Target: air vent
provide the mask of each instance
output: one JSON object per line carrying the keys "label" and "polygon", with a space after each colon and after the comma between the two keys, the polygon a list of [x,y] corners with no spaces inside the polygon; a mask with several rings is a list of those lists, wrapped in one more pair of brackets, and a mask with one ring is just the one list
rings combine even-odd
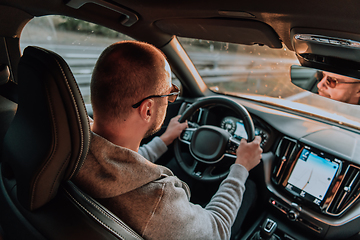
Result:
{"label": "air vent", "polygon": [[272,177],[274,182],[278,184],[283,180],[283,178],[286,174],[286,166],[287,166],[294,151],[296,147],[296,141],[293,140],[286,137],[284,137],[280,142],[277,148],[276,153],[277,160],[276,164],[274,168]]}
{"label": "air vent", "polygon": [[350,165],[347,170],[344,176],[344,178],[341,184],[339,189],[331,203],[328,209],[329,214],[339,215],[341,214],[354,204],[358,199],[360,194],[360,169],[354,165]]}

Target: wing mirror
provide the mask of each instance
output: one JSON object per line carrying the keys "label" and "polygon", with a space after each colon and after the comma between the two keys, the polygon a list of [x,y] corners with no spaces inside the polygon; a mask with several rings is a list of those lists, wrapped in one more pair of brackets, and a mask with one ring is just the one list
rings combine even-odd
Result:
{"label": "wing mirror", "polygon": [[360,80],[358,79],[342,75],[330,72],[306,67],[295,65],[291,66],[291,82],[295,85],[303,89],[319,95],[325,97],[342,102],[352,104],[360,104]]}

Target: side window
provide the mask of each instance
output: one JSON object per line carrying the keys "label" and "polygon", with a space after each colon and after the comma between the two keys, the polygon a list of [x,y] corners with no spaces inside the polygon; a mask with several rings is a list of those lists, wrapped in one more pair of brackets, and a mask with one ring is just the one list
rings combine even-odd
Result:
{"label": "side window", "polygon": [[23,30],[20,40],[20,47],[22,52],[28,46],[32,45],[41,47],[55,52],[64,58],[70,67],[79,86],[86,104],[90,104],[90,85],[91,75],[96,61],[103,50],[112,43],[124,40],[130,40],[131,38],[125,35],[112,30],[105,27],[84,21],[64,16],[45,16],[35,18],[28,23]]}

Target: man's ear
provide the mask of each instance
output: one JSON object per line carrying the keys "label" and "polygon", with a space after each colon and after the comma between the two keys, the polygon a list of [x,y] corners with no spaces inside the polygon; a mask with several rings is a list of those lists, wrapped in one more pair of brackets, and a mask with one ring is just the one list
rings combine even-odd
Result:
{"label": "man's ear", "polygon": [[139,112],[142,119],[147,122],[150,122],[151,118],[154,114],[154,107],[155,103],[153,99],[146,99],[139,107]]}

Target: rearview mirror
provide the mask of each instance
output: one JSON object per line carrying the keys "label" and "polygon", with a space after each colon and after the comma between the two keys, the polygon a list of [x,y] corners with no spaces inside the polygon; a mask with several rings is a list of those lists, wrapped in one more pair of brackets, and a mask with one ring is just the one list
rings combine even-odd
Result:
{"label": "rearview mirror", "polygon": [[360,80],[355,78],[349,77],[342,75],[325,71],[296,65],[292,65],[291,68],[291,82],[295,85],[305,90],[312,92],[321,96],[342,102],[352,104],[360,104]]}

